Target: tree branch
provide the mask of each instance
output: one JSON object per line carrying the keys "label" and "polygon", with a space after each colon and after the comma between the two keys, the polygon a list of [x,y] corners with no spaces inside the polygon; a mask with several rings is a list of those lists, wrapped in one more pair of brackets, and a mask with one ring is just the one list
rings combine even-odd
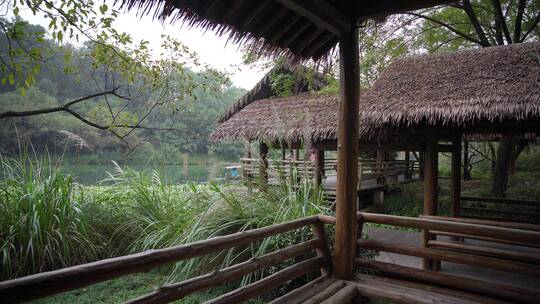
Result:
{"label": "tree branch", "polygon": [[70,107],[78,103],[97,97],[107,95],[114,95],[119,97],[124,98],[116,93],[117,87],[115,89],[94,94],[82,97],[71,101],[61,106],[36,110],[24,111],[8,111],[0,113],[0,120],[5,118],[14,117],[19,117],[32,116],[51,113],[58,112],[66,111]]}
{"label": "tree branch", "polygon": [[524,12],[525,12],[526,4],[526,0],[519,0],[518,5],[517,11],[514,28],[514,39],[513,39],[515,42],[519,42],[521,37],[521,30]]}
{"label": "tree branch", "polygon": [[407,14],[419,17],[434,23],[438,24],[452,32],[472,42],[476,43],[480,45],[483,45],[481,41],[465,33],[460,31],[453,27],[443,22],[428,16],[423,15],[415,13],[407,13]]}
{"label": "tree branch", "polygon": [[540,12],[536,17],[531,26],[528,30],[523,36],[520,41],[520,42],[524,42],[529,34],[534,30],[539,23],[540,21]]}
{"label": "tree branch", "polygon": [[492,4],[494,9],[494,15],[497,27],[501,28],[505,38],[508,44],[512,44],[512,39],[503,15],[502,8],[501,4],[499,0],[492,0]]}
{"label": "tree branch", "polygon": [[464,10],[468,17],[476,33],[480,40],[480,45],[484,47],[490,46],[490,44],[486,36],[473,9],[469,0],[463,0],[462,9]]}

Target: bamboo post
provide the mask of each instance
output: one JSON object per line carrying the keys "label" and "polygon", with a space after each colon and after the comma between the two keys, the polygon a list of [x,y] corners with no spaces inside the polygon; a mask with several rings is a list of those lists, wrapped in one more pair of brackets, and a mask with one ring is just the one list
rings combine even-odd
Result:
{"label": "bamboo post", "polygon": [[419,151],[419,160],[418,158],[419,164],[419,178],[422,182],[424,180],[425,172],[425,152],[423,151]]}
{"label": "bamboo post", "polygon": [[357,189],[359,144],[358,146],[359,134],[359,62],[358,39],[358,30],[354,27],[340,38],[339,44],[340,54],[340,91],[337,152],[338,151],[336,220],[335,251],[334,276],[339,279],[345,279],[349,280],[353,278],[353,269],[356,252],[356,232],[357,222],[356,218],[357,208]]}
{"label": "bamboo post", "polygon": [[387,182],[386,181],[384,174],[383,162],[385,161],[386,157],[385,158],[386,154],[385,151],[381,150],[377,150],[376,154],[377,172],[377,184],[379,185],[383,185]]}
{"label": "bamboo post", "polygon": [[451,176],[451,190],[452,212],[452,217],[460,217],[461,186],[461,134],[456,134],[453,139],[452,151]]}
{"label": "bamboo post", "polygon": [[324,224],[319,221],[311,225],[312,233],[314,238],[320,240],[320,246],[316,249],[318,257],[323,257],[325,260],[325,265],[320,269],[321,275],[326,276],[331,276],[333,267],[332,263],[331,254],[328,242],[325,231]]}
{"label": "bamboo post", "polygon": [[[423,215],[437,215],[437,211],[438,195],[437,191],[438,183],[438,141],[436,137],[432,135],[429,135],[426,141],[426,150],[424,154],[424,202]],[[438,262],[423,258],[423,269],[428,270],[436,270]],[[429,240],[433,240],[433,236],[429,234],[429,230],[423,230],[422,235],[422,239],[423,247],[427,247]]]}
{"label": "bamboo post", "polygon": [[259,149],[260,163],[259,170],[259,174],[260,178],[263,183],[268,183],[268,171],[267,173],[268,165],[268,158],[267,160],[268,154],[268,147],[264,142],[260,142]]}
{"label": "bamboo post", "polygon": [[323,176],[325,175],[324,162],[324,150],[320,149],[317,149],[316,152],[315,173],[315,185],[319,187],[322,183]]}
{"label": "bamboo post", "polygon": [[251,150],[251,145],[250,141],[247,140],[244,142],[245,158],[249,160],[242,162],[242,166],[244,182],[247,186],[248,190],[248,194],[252,193],[252,177],[249,171],[248,167],[252,166],[251,165],[249,159],[251,159],[252,155]]}
{"label": "bamboo post", "polygon": [[405,167],[404,180],[407,181],[411,180],[412,176],[412,169],[410,165],[410,153],[409,151],[405,151]]}

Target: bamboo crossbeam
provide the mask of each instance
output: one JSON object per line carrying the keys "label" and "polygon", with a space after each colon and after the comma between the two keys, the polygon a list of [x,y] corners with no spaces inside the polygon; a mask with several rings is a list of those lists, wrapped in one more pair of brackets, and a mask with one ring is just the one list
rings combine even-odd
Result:
{"label": "bamboo crossbeam", "polygon": [[536,276],[540,276],[540,267],[535,266],[528,264],[516,262],[511,262],[504,259],[485,257],[480,258],[476,255],[460,253],[408,246],[391,244],[370,240],[359,239],[357,243],[360,248],[383,251],[435,260],[439,260],[474,266],[482,267],[510,272],[514,272]]}
{"label": "bamboo crossbeam", "polygon": [[229,282],[261,269],[278,264],[288,259],[293,258],[322,246],[322,241],[319,239],[313,239],[306,242],[298,244],[258,257],[254,257],[245,262],[241,263],[197,277],[193,278],[177,283],[164,286],[151,293],[132,300],[125,303],[136,304],[146,304],[167,303],[184,297],[195,292]]}
{"label": "bamboo crossbeam", "polygon": [[269,304],[285,304],[302,303],[314,295],[318,293],[318,291],[322,290],[334,283],[337,280],[329,278],[325,276],[321,276],[290,292],[270,302]]}
{"label": "bamboo crossbeam", "polygon": [[540,248],[540,243],[537,244],[520,242],[495,238],[478,236],[477,235],[458,233],[448,232],[444,231],[430,230],[429,232],[430,234],[441,235],[451,237],[480,240],[490,242],[491,242],[514,245],[523,246],[527,247]]}
{"label": "bamboo crossbeam", "polygon": [[488,296],[494,296],[505,300],[522,303],[536,304],[540,296],[540,292],[492,282],[488,282],[472,278],[445,273],[420,269],[383,262],[359,258],[355,260],[356,265],[370,269],[392,278],[409,280],[432,285],[437,285],[480,294]]}
{"label": "bamboo crossbeam", "polygon": [[368,213],[359,213],[363,220],[367,222],[422,229],[444,231],[489,237],[526,243],[536,244],[540,244],[540,232],[523,230],[474,224],[445,221],[425,218],[416,218],[397,216]]}
{"label": "bamboo crossbeam", "polygon": [[506,259],[527,263],[533,264],[540,265],[540,251],[536,253],[530,252],[526,252],[504,249],[490,247],[471,245],[461,243],[440,241],[433,240],[428,242],[428,246],[431,248],[439,249],[446,249],[453,250],[458,252],[462,252],[474,254],[483,256],[487,256]]}
{"label": "bamboo crossbeam", "polygon": [[28,276],[8,281],[0,282],[0,299],[7,302],[15,302],[26,301],[51,295],[87,286],[129,274],[146,271],[153,268],[181,260],[195,257],[237,246],[247,244],[270,236],[286,232],[318,222],[316,216],[304,218],[261,228],[213,238],[185,245],[156,250],[151,250],[136,254],[121,257],[106,259],[94,262]]}
{"label": "bamboo crossbeam", "polygon": [[220,296],[205,303],[208,304],[219,304],[238,303],[261,295],[277,287],[282,285],[291,280],[306,274],[317,270],[324,265],[324,259],[321,257],[315,257],[299,263],[298,263],[258,281]]}
{"label": "bamboo crossbeam", "polygon": [[540,231],[540,225],[524,223],[516,222],[504,221],[486,220],[482,219],[462,218],[451,217],[441,216],[432,216],[420,215],[421,218],[426,218],[430,219],[447,221],[474,224],[493,226],[508,228],[528,230],[536,231]]}
{"label": "bamboo crossbeam", "polygon": [[322,304],[340,304],[351,303],[351,299],[352,300],[357,297],[358,292],[357,287],[352,285],[348,285],[338,291],[333,295],[327,299],[319,303]]}
{"label": "bamboo crossbeam", "polygon": [[522,205],[539,206],[540,208],[540,201],[514,200],[516,199],[495,198],[473,197],[461,197],[461,201],[464,202],[464,201],[469,202],[475,202],[496,203],[501,204],[518,205]]}
{"label": "bamboo crossbeam", "polygon": [[323,289],[319,289],[319,292],[311,297],[307,300],[302,303],[306,304],[317,304],[327,299],[331,296],[333,295],[341,289],[346,285],[345,281],[339,280],[338,280],[329,286]]}

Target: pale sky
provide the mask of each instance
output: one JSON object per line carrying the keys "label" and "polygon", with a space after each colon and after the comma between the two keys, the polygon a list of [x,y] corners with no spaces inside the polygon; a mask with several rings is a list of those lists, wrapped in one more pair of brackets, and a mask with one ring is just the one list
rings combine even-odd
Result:
{"label": "pale sky", "polygon": [[[186,45],[198,54],[202,62],[220,70],[226,70],[234,85],[247,89],[251,89],[264,75],[265,71],[261,71],[260,69],[241,65],[242,61],[242,53],[237,45],[230,43],[226,44],[226,37],[218,37],[212,32],[205,32],[197,28],[193,28],[181,27],[180,22],[173,24],[167,23],[163,24],[158,20],[154,20],[149,16],[140,17],[136,15],[136,11],[121,14],[114,24],[115,28],[119,31],[128,33],[133,36],[134,41],[146,40],[150,42],[150,47],[154,49],[159,48],[161,43],[161,35],[165,34],[177,39]],[[42,16],[34,16],[29,10],[20,12],[20,16],[32,23],[42,24],[46,29],[49,23]],[[240,71],[231,68],[231,66],[240,66]],[[111,5],[113,1],[105,1]]]}

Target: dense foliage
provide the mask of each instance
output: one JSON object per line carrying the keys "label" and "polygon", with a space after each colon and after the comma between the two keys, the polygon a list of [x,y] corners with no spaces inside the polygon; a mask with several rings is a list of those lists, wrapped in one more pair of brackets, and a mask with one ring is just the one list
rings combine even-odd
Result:
{"label": "dense foliage", "polygon": [[[70,175],[64,172],[60,162],[37,158],[22,154],[21,159],[3,158],[0,164],[3,174],[0,184],[0,252],[2,259],[2,278],[8,278],[78,264],[98,259],[182,244],[269,225],[305,216],[322,213],[330,213],[321,191],[308,181],[284,180],[281,186],[248,193],[238,185],[201,185],[189,184],[177,186],[166,185],[157,172],[140,172],[127,168],[115,167],[109,178],[103,181],[102,185],[87,187],[74,183]],[[260,255],[309,237],[311,232],[307,229],[288,235],[270,238],[249,246],[179,263],[171,271],[172,278],[184,277],[219,266],[224,266],[239,262],[249,256]]]}

